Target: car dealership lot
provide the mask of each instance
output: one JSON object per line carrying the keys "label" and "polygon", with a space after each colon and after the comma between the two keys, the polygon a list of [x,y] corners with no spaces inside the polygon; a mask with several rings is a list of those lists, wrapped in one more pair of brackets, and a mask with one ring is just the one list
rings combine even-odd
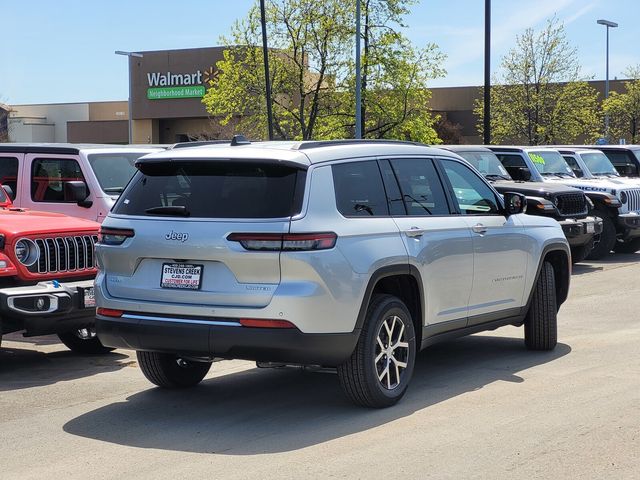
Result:
{"label": "car dealership lot", "polygon": [[610,256],[607,261],[575,265],[570,295],[559,316],[559,344],[553,352],[530,352],[524,349],[522,330],[511,327],[434,346],[419,354],[413,381],[405,398],[395,408],[370,410],[352,406],[341,393],[336,376],[331,374],[304,372],[295,369],[261,370],[245,361],[217,362],[203,384],[192,390],[172,392],[152,388],[137,367],[134,354],[122,350],[95,357],[73,355],[51,336],[26,340],[14,334],[5,337],[0,354],[0,476],[4,478],[283,478],[319,477],[373,478],[383,474],[411,478],[604,478],[636,478],[640,468],[640,254]]}

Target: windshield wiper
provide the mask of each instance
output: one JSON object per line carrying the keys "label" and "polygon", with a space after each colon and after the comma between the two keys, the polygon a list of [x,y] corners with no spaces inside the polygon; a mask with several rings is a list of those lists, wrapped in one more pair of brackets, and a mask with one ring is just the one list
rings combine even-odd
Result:
{"label": "windshield wiper", "polygon": [[155,215],[185,216],[186,217],[190,216],[190,213],[185,206],[160,206],[156,207],[152,207],[145,210],[145,213]]}
{"label": "windshield wiper", "polygon": [[122,193],[124,189],[124,187],[107,187],[102,190],[106,193]]}
{"label": "windshield wiper", "polygon": [[484,177],[490,180],[511,180],[513,179],[505,175],[495,174],[485,174]]}

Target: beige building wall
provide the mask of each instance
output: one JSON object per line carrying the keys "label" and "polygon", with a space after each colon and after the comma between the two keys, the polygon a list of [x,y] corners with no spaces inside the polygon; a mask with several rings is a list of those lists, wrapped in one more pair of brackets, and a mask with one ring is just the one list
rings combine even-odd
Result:
{"label": "beige building wall", "polygon": [[[42,123],[53,125],[53,139],[48,141],[60,143],[67,142],[67,122],[74,121],[89,121],[89,103],[58,103],[56,104],[24,105],[12,105],[11,118],[29,117],[34,118],[40,117],[45,119]],[[23,141],[30,142],[42,141],[32,138],[27,132],[31,130],[13,126],[13,135],[10,130],[10,141],[15,142]],[[43,130],[39,127],[34,130]]]}
{"label": "beige building wall", "polygon": [[133,140],[133,144],[156,144],[161,143],[159,131],[159,120],[155,119],[141,119],[137,120],[133,120],[132,130]]}
{"label": "beige building wall", "polygon": [[103,121],[124,120],[128,120],[128,101],[111,101],[109,102],[93,102],[89,104],[89,121]]}

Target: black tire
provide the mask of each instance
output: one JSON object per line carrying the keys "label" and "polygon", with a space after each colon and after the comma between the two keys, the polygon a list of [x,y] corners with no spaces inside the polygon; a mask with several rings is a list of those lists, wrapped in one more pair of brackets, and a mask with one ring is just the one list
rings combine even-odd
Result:
{"label": "black tire", "polygon": [[[378,408],[388,407],[398,402],[404,395],[412,376],[415,363],[416,349],[415,333],[412,318],[404,302],[391,295],[375,295],[369,305],[363,327],[357,344],[350,358],[343,364],[338,367],[337,371],[340,383],[347,397],[356,404],[367,407]],[[391,348],[387,327],[391,325],[391,340],[395,339],[397,347],[386,354],[382,347]],[[397,362],[404,363],[405,367],[400,366]],[[388,368],[393,364],[393,369]]]}
{"label": "black tire", "polygon": [[586,244],[582,246],[576,247],[571,247],[571,253],[572,263],[577,263],[585,260],[594,247],[593,239]]}
{"label": "black tire", "polygon": [[632,254],[640,250],[640,238],[634,238],[625,242],[619,242],[615,245],[614,249],[616,253]]}
{"label": "black tire", "polygon": [[140,351],[136,351],[139,365],[145,377],[151,382],[159,387],[171,389],[176,389],[192,387],[201,382],[211,368],[211,362],[203,362],[187,360],[177,355],[164,353]]}
{"label": "black tire", "polygon": [[602,218],[603,224],[603,230],[600,236],[600,240],[589,253],[586,258],[590,260],[598,260],[603,258],[609,254],[613,249],[616,243],[616,230],[615,225],[611,217],[605,212],[601,211],[597,211],[593,214]]}
{"label": "black tire", "polygon": [[524,323],[525,335],[525,344],[528,349],[533,350],[553,350],[557,343],[557,312],[558,310],[556,298],[555,279],[555,274],[551,263],[545,261],[543,265],[536,283],[531,304]]}
{"label": "black tire", "polygon": [[95,330],[91,328],[86,329],[80,329],[68,332],[59,333],[58,337],[62,343],[74,353],[87,354],[105,354],[115,349],[103,346],[96,335]]}

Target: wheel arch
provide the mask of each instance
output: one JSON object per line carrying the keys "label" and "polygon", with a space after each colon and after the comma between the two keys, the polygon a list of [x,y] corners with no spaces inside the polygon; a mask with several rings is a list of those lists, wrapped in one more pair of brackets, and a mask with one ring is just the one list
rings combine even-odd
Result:
{"label": "wheel arch", "polygon": [[556,296],[558,308],[567,300],[570,282],[571,272],[570,249],[568,245],[563,243],[552,243],[544,247],[538,264],[534,282],[527,303],[527,311],[529,309],[533,296],[544,262],[548,261],[552,266],[554,270],[554,274],[556,281]]}
{"label": "wheel arch", "polygon": [[374,294],[384,293],[396,296],[405,303],[412,317],[416,338],[416,345],[420,346],[424,321],[424,294],[422,281],[420,273],[416,267],[409,264],[386,266],[375,271],[369,279],[357,318],[356,329],[361,330],[364,323],[368,307]]}

